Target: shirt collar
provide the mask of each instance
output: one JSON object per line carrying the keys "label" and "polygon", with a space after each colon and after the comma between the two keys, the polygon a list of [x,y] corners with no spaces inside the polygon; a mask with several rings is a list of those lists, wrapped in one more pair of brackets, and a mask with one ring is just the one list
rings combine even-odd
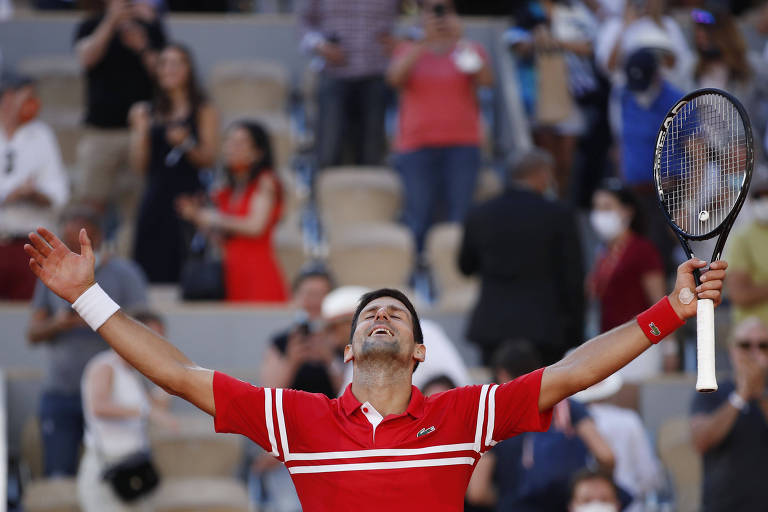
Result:
{"label": "shirt collar", "polygon": [[[416,386],[412,386],[412,392],[410,401],[405,412],[414,418],[420,418],[424,412],[424,396]],[[349,384],[340,398],[340,402],[342,409],[347,416],[351,415],[355,410],[359,409],[362,404],[354,395],[351,390],[351,384]]]}

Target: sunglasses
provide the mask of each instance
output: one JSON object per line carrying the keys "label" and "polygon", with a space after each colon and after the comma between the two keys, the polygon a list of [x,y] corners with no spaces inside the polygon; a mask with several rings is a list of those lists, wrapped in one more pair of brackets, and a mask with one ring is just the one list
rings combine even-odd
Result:
{"label": "sunglasses", "polygon": [[746,351],[752,348],[757,348],[764,352],[768,351],[768,340],[762,340],[754,343],[747,341],[737,341],[736,346],[740,349]]}

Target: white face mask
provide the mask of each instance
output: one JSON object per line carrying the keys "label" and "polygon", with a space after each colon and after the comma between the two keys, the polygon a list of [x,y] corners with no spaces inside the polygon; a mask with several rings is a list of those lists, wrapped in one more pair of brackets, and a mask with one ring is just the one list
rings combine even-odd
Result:
{"label": "white face mask", "polygon": [[618,508],[614,504],[605,502],[597,501],[593,501],[588,503],[579,505],[573,508],[573,512],[618,512]]}
{"label": "white face mask", "polygon": [[768,223],[768,197],[753,200],[752,205],[752,211],[754,216],[756,220],[762,223]]}
{"label": "white face mask", "polygon": [[602,210],[593,210],[590,215],[590,222],[598,237],[603,241],[609,242],[619,236],[625,229],[625,223],[620,214],[616,211]]}

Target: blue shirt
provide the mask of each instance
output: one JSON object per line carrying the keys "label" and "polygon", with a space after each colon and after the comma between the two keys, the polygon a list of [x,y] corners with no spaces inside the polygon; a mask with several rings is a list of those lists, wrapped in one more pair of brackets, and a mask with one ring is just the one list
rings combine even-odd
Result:
{"label": "blue shirt", "polygon": [[624,182],[630,185],[653,183],[653,160],[657,136],[660,125],[669,109],[683,96],[683,93],[664,80],[658,95],[654,101],[647,107],[638,103],[633,93],[625,88],[620,91],[621,117],[621,152]]}

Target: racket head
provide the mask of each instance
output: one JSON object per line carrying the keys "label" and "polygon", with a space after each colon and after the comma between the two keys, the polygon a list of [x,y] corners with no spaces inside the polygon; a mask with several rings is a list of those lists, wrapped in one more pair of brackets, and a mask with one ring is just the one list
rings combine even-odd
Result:
{"label": "racket head", "polygon": [[751,124],[744,108],[736,98],[722,90],[708,88],[694,91],[681,98],[667,113],[659,129],[654,156],[654,182],[659,204],[669,224],[679,236],[691,240],[706,240],[730,228],[747,195],[754,165],[753,140]]}

